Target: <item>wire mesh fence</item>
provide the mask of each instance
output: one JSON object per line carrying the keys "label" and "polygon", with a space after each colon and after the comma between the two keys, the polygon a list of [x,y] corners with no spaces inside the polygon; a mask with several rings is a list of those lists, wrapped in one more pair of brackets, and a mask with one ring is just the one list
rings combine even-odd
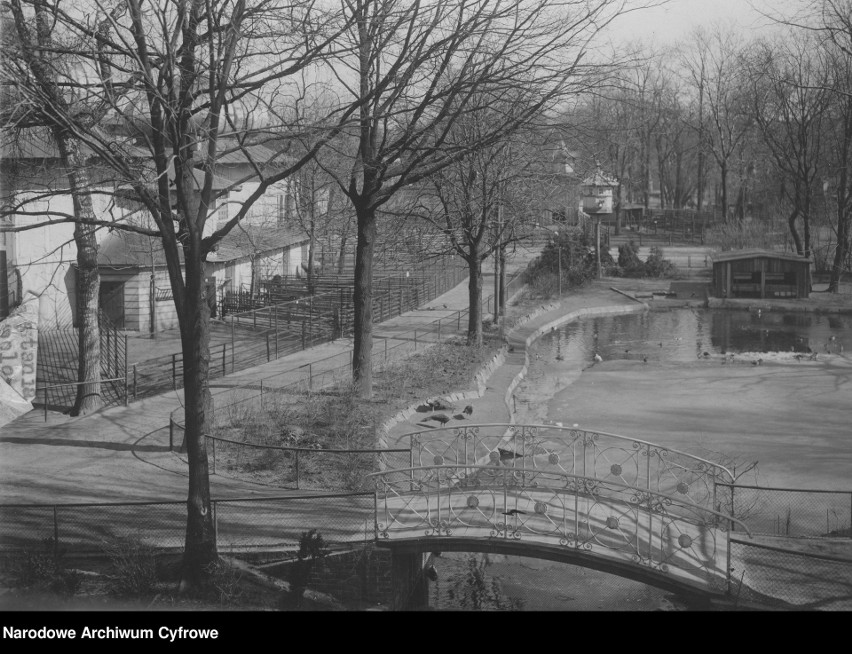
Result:
{"label": "wire mesh fence", "polygon": [[852,538],[850,527],[852,520],[852,492],[831,491],[719,484],[718,490],[721,509],[745,521],[752,533],[788,537],[827,537]]}
{"label": "wire mesh fence", "polygon": [[[389,552],[375,547],[375,496],[372,492],[329,494],[307,494],[261,498],[213,499],[212,510],[219,553],[244,558],[277,561],[264,567],[267,572],[292,583],[301,582],[355,610],[390,601],[394,588]],[[516,557],[433,553],[431,563],[435,569],[427,590],[429,607],[441,610],[674,610],[691,608],[683,598],[608,573]],[[40,505],[0,504],[0,561],[4,567],[21,557],[38,552],[55,556],[106,556],[120,542],[140,543],[160,553],[181,553],[186,531],[186,506],[184,502],[140,502]],[[802,610],[848,610],[852,608],[852,559],[845,550],[797,551],[788,541],[777,547],[733,534],[730,545],[732,581],[730,592],[733,607],[757,606]],[[311,534],[321,536],[322,554],[308,564],[298,556],[300,547]]]}
{"label": "wire mesh fence", "polygon": [[[0,554],[22,553],[46,545],[56,552],[101,554],[109,544],[126,539],[137,540],[163,551],[183,549],[186,532],[186,502],[138,502],[134,503],[93,503],[42,505],[10,504],[0,506]],[[211,501],[219,551],[223,553],[244,551],[297,548],[301,534],[310,529],[317,529],[329,544],[363,542],[365,535],[373,540],[374,493],[298,495],[280,497],[219,499]]]}
{"label": "wire mesh fence", "polygon": [[769,607],[788,608],[799,610],[852,610],[852,558],[816,555],[812,552],[798,552],[787,548],[775,547],[733,539],[731,545],[733,587],[734,603],[751,603]]}
{"label": "wire mesh fence", "polygon": [[410,449],[327,449],[287,447],[230,441],[225,439],[207,438],[208,450],[211,455],[211,471],[221,475],[277,487],[301,490],[328,490],[350,491],[371,490],[366,475],[385,469],[403,468],[410,464]]}

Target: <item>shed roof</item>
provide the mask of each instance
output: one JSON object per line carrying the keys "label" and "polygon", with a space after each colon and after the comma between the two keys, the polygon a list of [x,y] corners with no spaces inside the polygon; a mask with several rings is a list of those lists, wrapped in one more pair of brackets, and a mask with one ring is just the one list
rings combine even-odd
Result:
{"label": "shed roof", "polygon": [[229,261],[247,257],[253,254],[259,254],[309,241],[309,236],[303,230],[290,226],[275,227],[237,224],[219,243],[215,255],[208,257],[208,261]]}
{"label": "shed roof", "polygon": [[731,261],[738,260],[758,258],[769,258],[780,259],[804,263],[812,263],[814,259],[801,256],[793,253],[770,250],[756,249],[746,249],[720,252],[711,254],[711,258],[713,262]]}
{"label": "shed roof", "polygon": [[597,166],[595,173],[591,176],[583,180],[582,185],[585,186],[610,186],[614,187],[618,185],[617,179],[609,177],[602,172],[600,166]]}
{"label": "shed roof", "polygon": [[[310,238],[304,231],[290,227],[274,228],[246,225],[236,225],[220,242],[215,252],[207,256],[210,263],[231,261],[273,251],[282,248],[307,242]],[[166,265],[161,239],[134,232],[117,230],[105,236],[98,248],[98,266],[120,269],[150,268],[152,264],[156,267],[162,267]],[[183,263],[183,250],[179,248],[179,257]]]}
{"label": "shed roof", "polygon": [[[139,268],[150,268],[152,264],[156,267],[162,267],[166,265],[164,250],[160,238],[123,230],[115,230],[105,236],[98,249],[98,265],[103,267],[132,269]],[[182,248],[178,248],[180,259],[183,263],[183,253]]]}

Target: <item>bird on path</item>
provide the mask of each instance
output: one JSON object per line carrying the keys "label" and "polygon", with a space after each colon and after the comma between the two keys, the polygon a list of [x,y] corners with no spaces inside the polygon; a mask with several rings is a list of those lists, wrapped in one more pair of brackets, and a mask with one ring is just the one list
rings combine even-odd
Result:
{"label": "bird on path", "polygon": [[435,414],[425,419],[427,421],[433,420],[440,423],[445,424],[450,421],[451,418],[448,415],[441,413]]}
{"label": "bird on path", "polygon": [[603,361],[602,357],[597,353],[595,353],[594,356],[594,361],[598,363]]}
{"label": "bird on path", "polygon": [[524,456],[515,452],[498,447],[497,450],[500,456],[500,460],[502,461],[517,458],[521,458]]}
{"label": "bird on path", "polygon": [[463,413],[469,416],[472,415],[473,409],[472,405],[467,405],[463,410],[462,414]]}
{"label": "bird on path", "polygon": [[647,356],[643,356],[643,363],[647,363],[648,361],[648,360]]}

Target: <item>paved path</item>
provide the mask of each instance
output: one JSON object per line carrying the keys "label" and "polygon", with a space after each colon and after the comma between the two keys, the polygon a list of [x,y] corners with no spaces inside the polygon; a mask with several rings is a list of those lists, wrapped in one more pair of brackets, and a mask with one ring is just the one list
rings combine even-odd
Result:
{"label": "paved path", "polygon": [[[183,391],[177,390],[142,400],[127,407],[114,407],[89,416],[73,418],[55,413],[35,410],[0,428],[0,503],[53,503],[181,500],[187,496],[186,464],[169,449],[169,416],[183,405]],[[314,347],[213,381],[211,385],[214,397],[233,387],[258,384],[261,380],[278,385],[305,378],[310,365],[315,375],[318,370],[347,365],[352,351],[352,339],[342,339]],[[374,348],[383,347],[382,341],[385,336],[393,347],[396,337],[418,330],[435,333],[434,321],[442,318],[449,319],[445,327],[457,327],[456,312],[467,308],[467,279],[454,288],[416,310],[374,326]],[[287,492],[211,475],[211,492],[214,497],[265,496]],[[520,249],[507,262],[507,276],[522,269],[538,252]],[[493,288],[493,277],[485,269],[484,292],[487,298]],[[460,329],[466,327],[463,317]]]}
{"label": "paved path", "polygon": [[[4,426],[0,434],[0,503],[32,503],[47,504],[81,502],[184,501],[187,485],[185,466],[179,457],[168,450],[168,422],[170,414],[182,405],[182,392],[173,391],[123,407],[112,408],[88,417],[73,418],[48,413],[48,421],[36,410]],[[560,303],[540,308],[507,335],[510,348],[505,364],[492,374],[481,397],[469,401],[473,408],[472,421],[493,422],[511,421],[512,390],[525,372],[527,363],[525,345],[538,334],[585,312],[615,312],[642,309],[641,304],[609,288],[616,281],[605,280],[563,299]],[[297,379],[299,367],[329,365],[345,362],[351,354],[351,342],[342,340],[321,345],[214,381],[213,395],[228,391],[231,386],[257,383],[262,379],[283,379],[282,372]],[[467,308],[467,280],[423,307],[376,326],[373,336],[398,341],[403,332],[422,329],[426,332],[438,317],[452,324],[454,312]],[[288,492],[211,475],[211,491],[214,498],[254,497],[261,498],[284,495]],[[363,507],[335,509],[330,505],[328,511],[347,523],[361,524]],[[416,417],[392,428],[389,446],[402,442],[402,434],[416,429]],[[509,272],[522,268],[536,253],[520,252],[508,265]],[[316,519],[315,501],[306,500],[304,510],[305,520]],[[524,318],[516,307],[509,306],[509,319]],[[485,289],[492,288],[493,281],[486,275]],[[288,504],[287,516],[295,517]]]}

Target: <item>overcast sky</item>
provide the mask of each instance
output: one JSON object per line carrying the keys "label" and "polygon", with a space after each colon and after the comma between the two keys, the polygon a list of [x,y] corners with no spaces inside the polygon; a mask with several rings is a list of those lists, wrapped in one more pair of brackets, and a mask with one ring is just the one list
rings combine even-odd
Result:
{"label": "overcast sky", "polygon": [[[791,12],[793,8],[802,6],[802,0],[670,0],[661,5],[628,13],[616,18],[606,31],[607,36],[614,39],[639,40],[660,44],[677,40],[688,34],[696,27],[716,21],[732,21],[736,26],[753,33],[766,30],[772,23],[760,14],[758,10],[763,10],[767,13]],[[637,5],[643,0],[636,0]]]}

